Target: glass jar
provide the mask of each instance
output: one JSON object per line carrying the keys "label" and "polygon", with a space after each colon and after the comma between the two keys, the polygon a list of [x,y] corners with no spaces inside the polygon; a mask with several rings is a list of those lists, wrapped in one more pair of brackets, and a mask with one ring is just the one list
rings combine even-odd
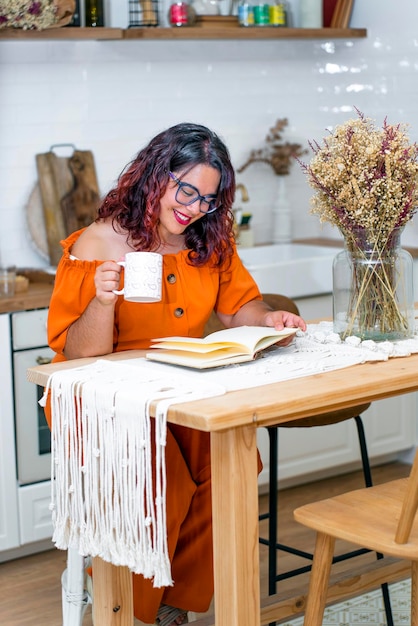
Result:
{"label": "glass jar", "polygon": [[85,27],[104,27],[104,13],[103,0],[85,0]]}
{"label": "glass jar", "polygon": [[175,2],[170,6],[168,18],[171,26],[190,26],[194,24],[196,20],[196,13],[194,9],[186,2],[180,0]]}
{"label": "glass jar", "polygon": [[261,1],[253,6],[254,18],[254,26],[269,26],[269,7],[268,3]]}
{"label": "glass jar", "polygon": [[252,4],[245,0],[241,0],[238,6],[238,21],[240,26],[248,27],[254,25],[254,12]]}
{"label": "glass jar", "polygon": [[284,27],[288,25],[287,20],[287,8],[286,3],[282,0],[272,0],[269,6],[269,24],[272,26]]}
{"label": "glass jar", "polygon": [[333,264],[333,321],[334,331],[344,339],[351,334],[362,339],[381,341],[387,340],[392,341],[411,337],[414,333],[414,312],[413,261],[411,255],[400,247],[400,237],[402,229],[396,227],[383,245],[379,243],[380,237],[372,231],[360,228],[353,231],[349,241],[345,240],[345,248],[335,258]]}

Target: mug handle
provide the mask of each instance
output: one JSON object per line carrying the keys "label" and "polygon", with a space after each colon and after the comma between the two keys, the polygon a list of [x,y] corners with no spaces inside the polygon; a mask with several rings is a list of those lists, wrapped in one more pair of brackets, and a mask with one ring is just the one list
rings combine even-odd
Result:
{"label": "mug handle", "polygon": [[[115,295],[123,295],[124,293],[124,289],[120,289],[122,290],[112,290]],[[125,268],[126,266],[126,262],[124,261],[118,261],[117,264]]]}

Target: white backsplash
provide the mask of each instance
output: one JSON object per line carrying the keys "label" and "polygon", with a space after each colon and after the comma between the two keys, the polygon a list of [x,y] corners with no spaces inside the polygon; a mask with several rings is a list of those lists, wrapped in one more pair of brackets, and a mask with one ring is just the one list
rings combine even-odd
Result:
{"label": "white backsplash", "polygon": [[[418,41],[416,31],[418,4],[415,0],[401,0],[394,11],[392,3],[379,0],[357,0],[350,26],[368,28],[368,38],[347,40],[209,41],[0,41],[0,255],[3,262],[26,266],[42,266],[48,263],[36,250],[27,232],[26,204],[37,179],[35,154],[48,151],[53,144],[70,143],[94,153],[100,189],[103,194],[112,186],[124,166],[153,135],[169,125],[184,121],[203,123],[217,131],[228,144],[234,165],[239,168],[252,148],[263,147],[265,135],[278,118],[289,118],[285,139],[308,147],[308,140],[322,140],[328,128],[354,116],[353,105],[381,124],[387,115],[389,122],[408,122],[412,140],[418,140]],[[269,242],[272,224],[272,208],[277,182],[268,166],[256,163],[236,178],[247,186],[250,200],[242,207],[253,214],[252,224],[256,243]],[[293,236],[298,238],[338,234],[328,226],[321,227],[317,218],[309,214],[310,189],[296,162],[287,181],[293,220]],[[128,0],[112,2],[107,14],[112,25],[126,26]],[[418,245],[418,219],[405,230],[403,244]]]}

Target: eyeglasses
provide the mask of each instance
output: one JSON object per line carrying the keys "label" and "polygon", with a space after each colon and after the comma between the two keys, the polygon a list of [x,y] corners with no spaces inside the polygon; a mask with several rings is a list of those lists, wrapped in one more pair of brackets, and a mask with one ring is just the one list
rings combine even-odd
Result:
{"label": "eyeglasses", "polygon": [[201,213],[207,214],[212,213],[221,207],[215,203],[217,197],[216,194],[212,194],[204,196],[200,195],[198,189],[192,185],[181,181],[171,172],[171,171],[168,173],[178,186],[175,197],[175,200],[180,204],[186,206],[191,205],[199,199],[200,201],[200,205],[199,209]]}

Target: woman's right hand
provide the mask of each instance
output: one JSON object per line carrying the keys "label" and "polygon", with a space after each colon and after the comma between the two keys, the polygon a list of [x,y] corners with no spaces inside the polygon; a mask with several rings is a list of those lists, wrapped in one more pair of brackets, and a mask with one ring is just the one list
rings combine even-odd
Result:
{"label": "woman's right hand", "polygon": [[94,279],[96,290],[96,299],[103,305],[114,305],[118,298],[118,297],[113,291],[119,289],[120,278],[122,267],[114,261],[106,261],[97,267]]}
{"label": "woman's right hand", "polygon": [[94,278],[96,297],[91,300],[82,314],[76,321],[72,323],[68,330],[64,352],[65,358],[70,359],[104,355],[113,351],[114,307],[118,297],[113,291],[119,287],[121,268],[115,261],[106,261],[97,267]]}

